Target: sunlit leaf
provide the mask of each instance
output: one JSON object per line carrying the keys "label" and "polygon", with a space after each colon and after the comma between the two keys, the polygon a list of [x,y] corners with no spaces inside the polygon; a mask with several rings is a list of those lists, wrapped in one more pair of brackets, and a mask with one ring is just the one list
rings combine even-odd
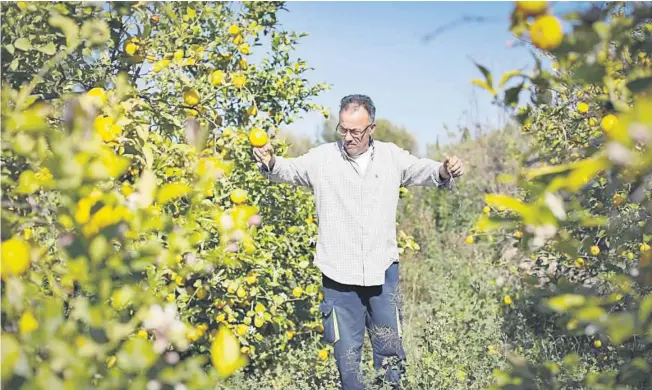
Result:
{"label": "sunlit leaf", "polygon": [[15,48],[23,51],[27,51],[31,50],[33,46],[29,40],[29,39],[23,37],[18,39],[12,44]]}
{"label": "sunlit leaf", "polygon": [[165,204],[172,200],[177,198],[182,197],[189,193],[192,189],[191,187],[185,184],[181,183],[167,183],[161,187],[157,195],[157,203],[161,204]]}
{"label": "sunlit leaf", "polygon": [[611,341],[615,344],[619,344],[630,338],[633,334],[635,327],[635,321],[634,314],[629,312],[622,312],[620,313],[612,313],[609,317],[606,324]]}
{"label": "sunlit leaf", "polygon": [[221,377],[227,377],[232,375],[233,373],[247,365],[248,361],[247,356],[242,354],[240,350],[240,343],[233,333],[225,326],[220,326],[216,336],[211,346],[211,356],[213,365]]}
{"label": "sunlit leaf", "polygon": [[68,50],[71,51],[77,47],[79,43],[79,28],[72,19],[58,14],[55,14],[49,18],[49,24],[53,27],[58,28],[62,30],[66,39]]}
{"label": "sunlit leaf", "polygon": [[576,294],[562,294],[554,297],[548,300],[547,305],[552,309],[558,312],[564,312],[572,308],[584,305],[587,299],[582,295]]}

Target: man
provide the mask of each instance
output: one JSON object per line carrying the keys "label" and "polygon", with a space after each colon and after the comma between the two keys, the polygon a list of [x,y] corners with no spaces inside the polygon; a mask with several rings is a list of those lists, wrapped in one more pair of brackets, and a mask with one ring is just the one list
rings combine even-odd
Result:
{"label": "man", "polygon": [[319,145],[298,158],[286,158],[275,155],[270,143],[252,150],[262,174],[272,181],[309,187],[314,191],[318,221],[318,239],[314,264],[322,271],[324,299],[320,306],[324,324],[324,341],[333,345],[336,362],[344,390],[364,389],[360,365],[365,329],[369,330],[373,351],[374,366],[377,371],[385,370],[384,378],[379,378],[397,387],[406,359],[402,344],[402,316],[398,284],[399,276],[398,263],[399,259],[396,237],[396,213],[400,186],[424,186],[428,185],[448,187],[452,178],[463,174],[462,164],[456,157],[448,158],[442,163],[424,158],[419,159],[392,143],[373,140],[375,128],[375,108],[371,99],[363,95],[353,95],[342,98],[337,129],[342,137],[340,141]]}

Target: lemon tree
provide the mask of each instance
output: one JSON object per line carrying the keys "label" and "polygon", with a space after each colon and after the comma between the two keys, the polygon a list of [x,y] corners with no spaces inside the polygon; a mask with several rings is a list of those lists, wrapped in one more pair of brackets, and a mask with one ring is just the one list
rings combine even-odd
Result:
{"label": "lemon tree", "polygon": [[320,330],[318,275],[311,263],[316,227],[310,193],[288,186],[272,184],[262,178],[251,156],[251,145],[271,139],[278,155],[285,154],[287,145],[274,139],[277,128],[294,120],[300,112],[324,109],[309,100],[328,87],[324,84],[309,85],[305,79],[307,64],[290,56],[303,35],[279,29],[276,14],[284,5],[279,2],[251,3],[106,3],[17,2],[3,5],[2,46],[2,381],[7,387],[136,388],[208,388],[237,371],[266,365],[294,342],[318,337]]}
{"label": "lemon tree", "polygon": [[[485,78],[473,82],[491,93],[496,103],[513,113],[523,132],[532,142],[532,151],[522,158],[520,173],[507,180],[519,185],[515,193],[486,195],[488,212],[479,218],[470,240],[486,239],[497,231],[520,232],[503,244],[520,248],[529,263],[522,275],[530,284],[521,292],[522,306],[540,304],[550,317],[546,330],[562,337],[575,337],[581,343],[562,360],[530,363],[514,358],[512,372],[497,371],[496,388],[563,388],[563,378],[579,381],[590,387],[617,388],[621,385],[649,387],[649,354],[652,301],[649,291],[652,280],[651,255],[648,242],[652,239],[652,200],[649,181],[652,159],[649,148],[652,138],[652,76],[649,44],[652,39],[651,8],[649,4],[628,5],[615,2],[564,15],[557,15],[543,2],[515,3],[510,30],[516,37],[529,42],[552,61],[552,69],[546,69],[537,55],[533,72],[509,71],[496,86],[488,69],[478,65]],[[582,359],[597,360],[598,373],[583,371]],[[529,95],[529,102],[520,105],[523,95]],[[518,307],[519,301],[510,297],[508,301]]]}

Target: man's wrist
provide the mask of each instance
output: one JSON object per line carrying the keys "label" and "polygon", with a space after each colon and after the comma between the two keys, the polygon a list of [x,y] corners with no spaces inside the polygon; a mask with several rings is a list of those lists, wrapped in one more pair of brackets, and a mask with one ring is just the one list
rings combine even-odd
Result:
{"label": "man's wrist", "polygon": [[451,177],[448,173],[444,165],[441,165],[439,169],[439,176],[442,181],[445,181],[450,179]]}

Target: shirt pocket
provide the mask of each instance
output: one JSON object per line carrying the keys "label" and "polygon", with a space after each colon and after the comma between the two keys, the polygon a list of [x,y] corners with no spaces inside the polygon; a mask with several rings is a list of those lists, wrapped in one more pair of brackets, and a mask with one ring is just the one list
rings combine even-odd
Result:
{"label": "shirt pocket", "polygon": [[322,315],[323,326],[324,328],[323,337],[323,341],[329,344],[334,344],[338,341],[340,337],[339,332],[339,326],[337,318],[337,314],[336,309],[334,305],[334,300],[330,299],[325,299],[320,303],[319,309]]}

